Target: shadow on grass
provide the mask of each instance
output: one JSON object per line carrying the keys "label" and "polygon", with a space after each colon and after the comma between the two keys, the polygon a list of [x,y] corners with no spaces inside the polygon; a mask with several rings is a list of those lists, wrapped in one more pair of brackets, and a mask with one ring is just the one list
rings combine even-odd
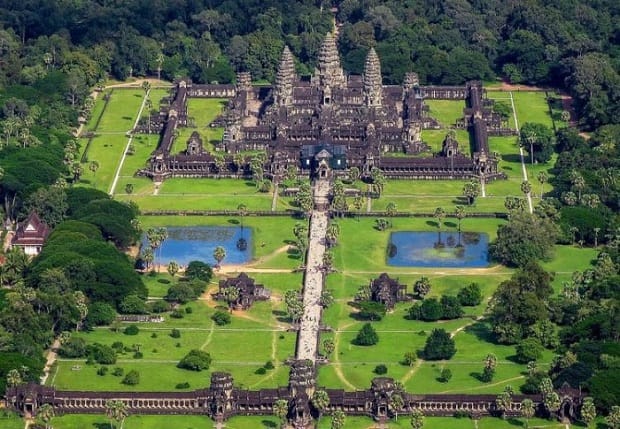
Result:
{"label": "shadow on grass", "polygon": [[229,224],[238,225],[240,224],[240,221],[237,219],[230,219],[227,221]]}
{"label": "shadow on grass", "polygon": [[505,154],[507,155],[502,155],[502,160],[506,161],[507,162],[519,163],[521,162],[521,158],[519,154]]}
{"label": "shadow on grass", "polygon": [[123,116],[122,119],[126,120],[130,120],[130,122],[133,118],[129,116]]}
{"label": "shadow on grass", "polygon": [[96,429],[117,429],[116,426],[117,425],[112,425],[109,423],[102,423],[96,422],[98,423],[93,423],[93,427]]}
{"label": "shadow on grass", "polygon": [[508,418],[507,421],[511,426],[525,427],[525,422],[515,418]]}
{"label": "shadow on grass", "polygon": [[465,332],[469,334],[475,335],[478,339],[491,344],[497,344],[495,337],[493,333],[490,328],[489,324],[481,322],[478,322],[466,327]]}
{"label": "shadow on grass", "polygon": [[267,420],[262,420],[261,423],[262,424],[264,428],[277,428],[277,424],[274,422]]}
{"label": "shadow on grass", "polygon": [[272,313],[276,318],[278,322],[286,323],[290,323],[291,321],[290,317],[288,315],[285,311],[277,310],[273,310]]}
{"label": "shadow on grass", "polygon": [[447,222],[444,222],[444,226],[448,227],[449,228],[457,228],[457,223],[449,221],[445,221]]}
{"label": "shadow on grass", "polygon": [[256,187],[256,184],[254,182],[250,181],[244,181],[244,184],[249,187]]}

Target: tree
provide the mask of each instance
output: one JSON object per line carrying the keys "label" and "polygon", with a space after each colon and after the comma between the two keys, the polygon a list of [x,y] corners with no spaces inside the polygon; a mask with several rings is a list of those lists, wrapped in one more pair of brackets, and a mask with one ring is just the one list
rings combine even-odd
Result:
{"label": "tree", "polygon": [[516,358],[517,362],[524,364],[529,362],[538,360],[542,355],[544,349],[539,340],[535,338],[526,338],[519,343],[516,347]]}
{"label": "tree", "polygon": [[389,408],[395,416],[396,420],[398,419],[398,415],[399,411],[403,408],[404,404],[404,400],[401,394],[395,392],[390,395],[388,405]]}
{"label": "tree", "polygon": [[457,297],[462,306],[476,306],[481,303],[483,298],[481,288],[478,283],[473,282],[467,286],[459,290]]}
{"label": "tree", "polygon": [[356,195],[353,200],[353,205],[354,207],[357,212],[357,220],[359,221],[360,216],[360,212],[363,206],[364,202],[364,200],[362,196],[360,195]]}
{"label": "tree", "polygon": [[324,390],[315,390],[311,398],[311,403],[314,408],[319,412],[319,416],[328,408],[330,403],[328,393]]}
{"label": "tree", "polygon": [[415,363],[417,359],[417,355],[415,352],[409,351],[411,352],[406,352],[404,355],[403,363],[408,366],[414,366]]}
{"label": "tree", "polygon": [[430,280],[426,277],[424,276],[417,280],[414,284],[414,288],[413,286],[414,292],[418,297],[420,299],[424,299],[425,296],[430,292],[431,288]]}
{"label": "tree", "polygon": [[572,170],[569,174],[569,178],[572,185],[572,189],[577,191],[577,201],[580,202],[582,201],[582,193],[586,186],[585,178],[576,170]]}
{"label": "tree", "polygon": [[140,380],[140,376],[139,372],[135,370],[131,370],[126,374],[121,383],[126,385],[130,385],[131,386],[139,384]]}
{"label": "tree", "polygon": [[93,174],[95,178],[95,187],[96,185],[96,173],[99,168],[100,165],[98,161],[92,160],[89,165],[89,169]]}
{"label": "tree", "polygon": [[18,370],[16,369],[11,369],[7,374],[6,378],[7,386],[10,387],[14,387],[20,385],[23,381],[22,376]]}
{"label": "tree", "polygon": [[540,184],[540,196],[541,200],[543,198],[544,190],[544,185],[548,180],[548,175],[545,171],[541,170],[537,175],[537,179]]}
{"label": "tree", "polygon": [[560,408],[561,404],[561,400],[559,396],[556,392],[552,391],[552,392],[543,395],[543,403],[548,412],[552,414],[557,412]]}
{"label": "tree", "polygon": [[585,424],[587,428],[590,424],[597,416],[596,409],[593,398],[589,397],[584,397],[582,404],[580,411],[581,419]]}
{"label": "tree", "polygon": [[386,206],[385,211],[385,215],[388,217],[392,217],[396,215],[397,211],[397,207],[396,203],[392,202],[389,202]]}
{"label": "tree", "polygon": [[463,186],[462,193],[467,199],[469,205],[474,205],[475,199],[479,196],[481,192],[481,188],[480,183],[476,180],[472,180]]}
{"label": "tree", "polygon": [[439,378],[442,383],[446,383],[450,381],[452,377],[452,371],[448,368],[443,368],[441,371],[440,376]]}
{"label": "tree", "polygon": [[516,212],[510,218],[509,222],[499,227],[495,243],[490,246],[490,252],[493,258],[508,266],[525,266],[529,261],[547,260],[551,257],[554,244],[558,236],[558,228],[549,218],[523,212]]}
{"label": "tree", "polygon": [[529,152],[532,165],[534,162],[545,163],[550,160],[553,153],[554,138],[552,130],[543,124],[526,122],[521,128],[519,138],[519,144]]}
{"label": "tree", "polygon": [[239,300],[240,294],[239,288],[232,286],[229,287],[225,288],[222,293],[222,294],[228,305],[231,311],[231,313],[235,303]]}
{"label": "tree", "polygon": [[212,361],[210,354],[202,350],[194,349],[185,355],[177,365],[178,369],[179,368],[195,371],[200,371],[209,369]]}
{"label": "tree", "polygon": [[355,344],[361,346],[371,346],[376,344],[380,340],[375,330],[370,323],[366,323],[361,328],[353,342]]}
{"label": "tree", "polygon": [[167,270],[170,275],[174,278],[174,276],[178,273],[180,268],[178,263],[176,261],[172,260],[173,261],[170,261],[167,267]]}
{"label": "tree", "polygon": [[280,422],[280,427],[283,427],[287,417],[288,413],[288,401],[284,399],[279,399],[274,402],[273,409],[274,416],[278,418]]}
{"label": "tree", "polygon": [[144,91],[145,92],[145,96],[149,94],[148,93],[151,89],[151,85],[149,81],[146,80],[142,82],[141,87]]}
{"label": "tree", "polygon": [[50,428],[49,422],[51,421],[51,420],[55,415],[54,409],[52,405],[45,403],[47,404],[43,404],[38,408],[37,413],[37,418],[44,422],[45,426],[46,429]]}
{"label": "tree", "polygon": [[223,326],[231,323],[231,318],[230,314],[224,311],[216,311],[211,317],[211,318],[215,323],[215,324],[219,326]]}
{"label": "tree", "polygon": [[327,242],[329,248],[330,247],[335,246],[337,243],[340,232],[340,228],[339,224],[333,221],[330,221],[327,228],[325,237]]}
{"label": "tree", "polygon": [[523,194],[527,196],[532,190],[532,185],[528,182],[530,181],[523,181],[520,186],[521,191]]}
{"label": "tree", "polygon": [[331,339],[325,339],[323,342],[323,349],[326,356],[328,356],[332,354],[335,349],[335,344],[333,340]]}
{"label": "tree", "polygon": [[610,411],[608,415],[605,419],[606,424],[608,425],[610,429],[619,429],[620,427],[620,406],[616,405],[612,406]]}
{"label": "tree", "polygon": [[110,428],[112,429],[112,421],[120,422],[122,427],[125,419],[128,415],[128,411],[127,406],[123,401],[117,400],[108,400],[105,405],[106,412],[105,410],[106,415],[110,420]]}
{"label": "tree", "polygon": [[490,353],[485,356],[483,372],[481,377],[481,381],[486,382],[491,382],[495,374],[495,370],[497,365],[497,358],[494,354]]}
{"label": "tree", "polygon": [[359,179],[360,175],[360,171],[358,167],[353,166],[353,167],[350,168],[348,174],[349,179],[351,182],[351,184],[353,184]]}
{"label": "tree", "polygon": [[243,228],[243,219],[248,213],[248,209],[246,205],[242,203],[237,206],[237,211],[238,215],[241,219],[241,228]]}
{"label": "tree", "polygon": [[461,223],[462,221],[466,216],[465,208],[461,205],[457,205],[456,207],[455,205],[455,217],[457,218],[458,226],[458,231],[461,232]]}
{"label": "tree", "polygon": [[524,419],[525,417],[525,428],[528,429],[529,427],[529,419],[533,417],[535,413],[535,406],[532,400],[528,398],[527,398],[522,401],[521,408],[521,414]]}
{"label": "tree", "polygon": [[424,416],[423,412],[419,409],[416,409],[412,410],[411,415],[410,422],[412,429],[422,429],[424,425]]}
{"label": "tree", "polygon": [[218,246],[214,249],[213,256],[216,261],[216,267],[220,267],[221,262],[223,261],[226,256],[226,252],[225,248],[221,246]]}
{"label": "tree", "polygon": [[496,408],[501,411],[502,417],[504,419],[506,419],[507,413],[510,409],[512,402],[512,398],[511,389],[508,385],[503,392],[497,396],[495,400]]}
{"label": "tree", "polygon": [[376,226],[376,227],[379,231],[383,231],[387,229],[389,227],[390,223],[384,218],[379,218],[375,220]]}
{"label": "tree", "polygon": [[340,410],[337,410],[332,413],[331,428],[332,429],[341,429],[345,426],[346,416],[344,412]]}
{"label": "tree", "polygon": [[449,360],[456,352],[455,342],[444,329],[434,329],[429,337],[427,338],[423,352],[424,359],[429,360]]}
{"label": "tree", "polygon": [[434,212],[433,216],[437,221],[437,227],[440,232],[443,223],[443,219],[444,219],[446,214],[444,209],[440,207],[437,207]]}

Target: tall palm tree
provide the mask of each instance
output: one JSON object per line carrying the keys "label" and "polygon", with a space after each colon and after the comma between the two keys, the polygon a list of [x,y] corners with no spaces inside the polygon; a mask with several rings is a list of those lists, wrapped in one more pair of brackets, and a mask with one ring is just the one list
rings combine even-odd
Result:
{"label": "tall palm tree", "polygon": [[178,272],[180,268],[178,263],[175,261],[173,260],[169,262],[167,269],[168,273],[174,278],[174,277]]}
{"label": "tall palm tree", "polygon": [[224,288],[223,294],[224,298],[226,301],[228,305],[231,313],[235,302],[236,303],[238,301],[240,294],[239,289],[236,287],[232,286],[225,289]]}
{"label": "tall palm tree", "polygon": [[280,427],[283,427],[287,417],[288,413],[288,401],[284,399],[279,399],[274,402],[273,407],[273,412],[275,416],[279,419],[280,423]]}
{"label": "tall palm tree", "polygon": [[533,417],[535,413],[535,408],[534,404],[532,400],[528,398],[527,398],[522,401],[521,408],[521,413],[523,417],[525,420],[525,429],[529,428],[529,419]]}
{"label": "tall palm tree", "polygon": [[412,429],[422,429],[424,425],[424,415],[422,411],[418,409],[414,409],[411,414],[410,424],[411,424]]}
{"label": "tall palm tree", "polygon": [[221,262],[225,259],[226,255],[226,251],[225,248],[221,246],[218,246],[214,249],[213,256],[216,261],[216,267],[220,268]]}
{"label": "tall palm tree", "polygon": [[127,405],[123,401],[117,400],[108,400],[105,405],[106,412],[106,416],[110,419],[110,427],[113,428],[112,421],[120,422],[122,429],[125,419],[128,415]]}
{"label": "tall palm tree", "polygon": [[21,374],[17,369],[11,369],[7,374],[6,378],[7,386],[12,387],[14,387],[22,383],[23,381]]}
{"label": "tall palm tree", "polygon": [[346,418],[346,416],[344,412],[340,410],[337,410],[332,413],[331,428],[332,429],[342,429],[344,426]]}
{"label": "tall palm tree", "polygon": [[526,180],[521,183],[520,188],[523,194],[527,195],[526,196],[531,192],[532,188],[531,184]]}
{"label": "tall palm tree", "polygon": [[581,416],[581,419],[586,425],[587,428],[591,422],[596,418],[596,409],[593,398],[589,397],[584,398],[580,412]]}
{"label": "tall palm tree", "polygon": [[324,390],[316,390],[313,394],[311,399],[311,403],[318,412],[320,416],[328,408],[330,403],[328,393]]}
{"label": "tall palm tree", "polygon": [[142,258],[146,264],[147,271],[150,267],[154,259],[154,256],[152,247],[148,246],[142,250]]}
{"label": "tall palm tree", "polygon": [[396,421],[398,418],[398,412],[403,408],[404,404],[404,400],[402,396],[398,393],[394,393],[390,396],[388,405],[390,409],[393,413],[394,413]]}
{"label": "tall palm tree", "polygon": [[248,213],[248,209],[246,205],[242,203],[237,206],[237,211],[239,216],[241,220],[241,228],[243,231],[243,219]]}
{"label": "tall palm tree", "polygon": [[441,207],[437,207],[434,212],[433,216],[437,221],[437,227],[440,232],[441,228],[441,227],[446,214],[444,209]]}
{"label": "tall palm tree", "polygon": [[100,166],[99,162],[94,160],[90,162],[89,166],[89,170],[93,173],[95,180],[95,187],[96,185],[96,173]]}
{"label": "tall palm tree", "polygon": [[458,224],[458,231],[461,232],[461,223],[462,219],[464,219],[466,215],[464,206],[458,205],[455,208],[455,217],[457,218]]}
{"label": "tall palm tree", "polygon": [[44,422],[45,426],[46,429],[50,428],[51,426],[49,424],[50,420],[55,416],[54,408],[49,404],[43,404],[38,408],[37,412],[37,416],[40,420]]}
{"label": "tall palm tree", "polygon": [[544,182],[545,184],[548,180],[548,176],[546,172],[544,171],[540,171],[537,175],[537,179],[540,184],[540,198],[542,199],[544,191]]}
{"label": "tall palm tree", "polygon": [[357,219],[359,222],[360,216],[360,212],[363,206],[364,200],[362,196],[360,195],[358,195],[354,197],[353,201],[353,205],[357,212]]}

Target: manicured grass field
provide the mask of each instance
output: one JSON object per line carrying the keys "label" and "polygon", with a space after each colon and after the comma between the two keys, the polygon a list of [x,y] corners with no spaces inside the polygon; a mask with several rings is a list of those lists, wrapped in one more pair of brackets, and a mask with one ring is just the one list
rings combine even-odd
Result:
{"label": "manicured grass field", "polygon": [[[441,151],[443,142],[448,132],[447,128],[440,130],[422,130],[421,136],[423,141],[429,145],[433,153],[437,153]],[[455,131],[457,140],[459,143],[459,151],[468,157],[471,152],[469,133],[465,130],[459,129]]]}
{"label": "manicured grass field", "polygon": [[179,128],[179,134],[175,141],[170,153],[177,153],[185,149],[187,141],[193,132],[197,131],[203,139],[205,149],[212,150],[212,142],[221,140],[223,133],[223,128],[211,128],[209,124],[221,113],[227,102],[227,99],[203,98],[190,98],[187,105],[189,118],[193,118],[194,122],[194,127],[185,127]]}
{"label": "manicured grass field", "polygon": [[16,414],[4,411],[0,413],[0,427],[4,429],[23,429],[25,425],[24,420]]}
{"label": "manicured grass field", "polygon": [[[170,428],[181,429],[198,429],[213,428],[213,422],[207,416],[173,415],[163,417],[151,415],[128,416],[123,425],[123,429],[166,429]],[[51,425],[56,429],[111,429],[109,428],[119,429],[120,425],[115,422],[110,427],[110,420],[103,415],[65,415],[61,417],[52,418]]]}
{"label": "manicured grass field", "polygon": [[437,120],[445,127],[453,127],[457,120],[463,117],[463,111],[465,107],[465,102],[461,100],[457,101],[447,100],[425,100],[425,102],[429,107],[429,115]]}

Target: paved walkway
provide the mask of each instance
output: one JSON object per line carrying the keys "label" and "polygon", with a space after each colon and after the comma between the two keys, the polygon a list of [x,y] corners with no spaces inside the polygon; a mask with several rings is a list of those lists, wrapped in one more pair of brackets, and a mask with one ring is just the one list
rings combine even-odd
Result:
{"label": "paved walkway", "polygon": [[[524,157],[524,152],[523,147],[519,144],[519,150],[522,168],[523,180],[528,182],[527,172]],[[512,92],[510,92],[510,97],[516,129],[519,130],[519,125],[517,117],[516,110],[513,97]],[[528,204],[529,212],[533,214],[533,205],[532,201],[531,192],[526,193],[526,199]]]}
{"label": "paved walkway", "polygon": [[311,215],[309,240],[303,296],[304,312],[301,321],[297,344],[296,359],[315,362],[317,355],[319,328],[322,308],[320,302],[324,279],[324,274],[322,270],[323,258],[325,251],[325,238],[328,222],[328,215],[324,209],[327,205],[330,183],[324,180],[320,180],[315,183],[314,194],[315,208]]}

